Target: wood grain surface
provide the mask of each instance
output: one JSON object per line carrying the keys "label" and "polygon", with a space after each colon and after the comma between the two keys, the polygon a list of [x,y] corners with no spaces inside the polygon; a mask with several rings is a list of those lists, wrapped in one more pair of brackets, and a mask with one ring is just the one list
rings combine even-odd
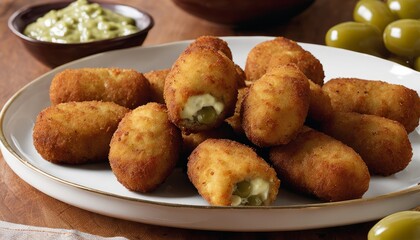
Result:
{"label": "wood grain surface", "polygon": [[[0,160],[0,220],[29,225],[56,228],[74,229],[102,236],[122,236],[132,239],[192,239],[201,240],[224,239],[293,239],[297,240],[326,239],[334,239],[351,240],[366,239],[367,233],[374,222],[363,223],[354,225],[312,230],[284,232],[267,232],[261,233],[202,231],[164,227],[132,222],[104,216],[74,207],[54,199],[33,188],[22,180],[10,169],[1,155]],[[192,39],[202,35],[231,36],[252,36],[256,35],[273,36],[284,36],[300,42],[323,44],[326,31],[332,26],[340,22],[351,20],[352,10],[357,0],[338,1],[334,0],[318,0],[309,8],[298,16],[286,22],[279,23],[269,27],[262,27],[250,29],[225,26],[211,23],[190,15],[179,9],[169,0],[120,0],[119,2],[138,7],[148,12],[154,17],[155,24],[143,45],[152,45],[187,39]],[[26,84],[50,70],[31,56],[7,27],[7,21],[11,14],[18,9],[29,4],[47,2],[43,0],[0,0],[0,106],[3,106],[12,95]],[[249,219],[249,221],[264,221],[264,219]]]}

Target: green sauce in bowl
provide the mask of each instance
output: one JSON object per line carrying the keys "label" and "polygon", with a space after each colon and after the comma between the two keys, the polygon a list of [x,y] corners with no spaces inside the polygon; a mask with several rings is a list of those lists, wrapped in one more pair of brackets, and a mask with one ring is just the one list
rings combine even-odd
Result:
{"label": "green sauce in bowl", "polygon": [[139,31],[135,23],[134,19],[121,15],[110,10],[103,8],[98,3],[90,3],[86,0],[77,0],[65,8],[57,10],[52,10],[29,25],[25,28],[24,33],[27,36],[42,41],[60,43],[77,43],[88,42],[107,39],[129,35]]}

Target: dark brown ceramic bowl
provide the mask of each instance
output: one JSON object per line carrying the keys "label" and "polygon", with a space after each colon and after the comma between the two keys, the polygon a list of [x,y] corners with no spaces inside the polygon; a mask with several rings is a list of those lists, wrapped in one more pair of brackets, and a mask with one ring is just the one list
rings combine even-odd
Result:
{"label": "dark brown ceramic bowl", "polygon": [[55,9],[61,9],[69,5],[71,1],[63,1],[59,2],[49,3],[25,7],[15,12],[8,20],[8,25],[11,31],[21,40],[28,51],[36,58],[47,66],[53,67],[90,55],[106,51],[131,47],[138,46],[143,43],[149,31],[154,26],[154,19],[147,13],[126,5],[107,3],[98,3],[103,7],[111,10],[117,13],[133,18],[140,31],[130,35],[109,39],[83,43],[55,43],[36,40],[26,36],[23,33],[24,29],[28,24],[33,22],[38,18],[44,15],[49,11]]}
{"label": "dark brown ceramic bowl", "polygon": [[189,13],[198,17],[212,22],[231,25],[240,25],[244,26],[248,25],[273,24],[280,21],[289,19],[294,16],[300,13],[312,4],[316,0],[208,0],[172,0],[177,6]]}

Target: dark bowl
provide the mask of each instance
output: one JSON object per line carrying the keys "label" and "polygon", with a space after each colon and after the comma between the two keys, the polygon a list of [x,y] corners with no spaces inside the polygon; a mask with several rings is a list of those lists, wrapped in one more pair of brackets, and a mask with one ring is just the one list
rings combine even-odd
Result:
{"label": "dark bowl", "polygon": [[71,1],[63,1],[59,2],[49,3],[25,7],[15,12],[8,20],[8,25],[10,29],[21,41],[25,47],[33,56],[46,65],[50,67],[55,67],[68,62],[90,55],[106,51],[131,47],[138,46],[143,43],[148,33],[154,24],[153,18],[147,13],[127,5],[108,3],[98,3],[104,8],[108,9],[125,16],[133,18],[140,31],[126,36],[83,43],[55,43],[36,40],[23,34],[24,29],[28,24],[33,22],[38,18],[44,15],[51,10],[56,9],[61,9],[69,5]]}
{"label": "dark bowl", "polygon": [[300,13],[312,4],[316,0],[209,0],[172,0],[177,6],[189,13],[198,17],[212,22],[231,25],[240,25],[244,26],[249,25],[274,24],[277,22],[286,20]]}

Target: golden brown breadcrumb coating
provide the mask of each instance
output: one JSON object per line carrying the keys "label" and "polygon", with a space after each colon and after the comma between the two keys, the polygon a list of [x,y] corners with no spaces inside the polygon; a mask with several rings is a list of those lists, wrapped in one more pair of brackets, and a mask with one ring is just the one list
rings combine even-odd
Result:
{"label": "golden brown breadcrumb coating", "polygon": [[307,116],[310,100],[310,92],[308,80],[304,74],[294,65],[283,65],[272,69],[251,85],[242,103],[242,126],[246,135],[251,142],[260,147],[265,147],[288,143],[298,134],[304,123]]}
{"label": "golden brown breadcrumb coating", "polygon": [[166,77],[170,70],[171,69],[162,69],[160,70],[154,70],[144,73],[145,78],[147,79],[150,85],[150,101],[159,103],[164,104],[164,99],[163,94],[165,81]]}
{"label": "golden brown breadcrumb coating", "polygon": [[232,60],[232,53],[226,41],[222,40],[222,39],[215,36],[211,36],[207,35],[208,36],[201,36],[195,39],[188,47],[188,48],[192,48],[197,46],[202,47],[207,47],[212,48],[218,52],[223,54],[228,58]]}
{"label": "golden brown breadcrumb coating", "polygon": [[54,76],[50,86],[50,98],[52,105],[65,102],[76,101],[88,101],[92,100],[114,102],[122,106],[133,109],[148,102],[150,97],[150,86],[148,82],[142,74],[132,69],[108,68],[83,68],[79,69],[65,69]]}
{"label": "golden brown breadcrumb coating", "polygon": [[404,86],[376,80],[368,80],[356,78],[337,78],[329,80],[323,87],[323,89],[330,97],[332,106],[335,111],[355,112],[380,116],[397,121],[404,125],[408,133],[412,132],[419,124],[420,110],[420,99],[417,92]]}
{"label": "golden brown breadcrumb coating", "polygon": [[272,40],[265,41],[256,45],[248,54],[245,67],[245,71],[248,81],[254,81],[258,79],[270,69],[282,65],[291,63],[296,64],[301,71],[311,80],[318,85],[323,85],[324,77],[325,77],[323,67],[319,60],[311,53],[303,49],[299,44],[292,40],[282,37],[277,37]]}
{"label": "golden brown breadcrumb coating", "polygon": [[228,206],[232,205],[232,197],[237,183],[244,181],[251,181],[254,179],[260,179],[267,183],[268,189],[264,194],[266,198],[262,203],[264,205],[269,205],[276,199],[280,182],[273,168],[263,159],[256,154],[253,149],[247,146],[231,140],[223,139],[207,139],[196,148],[189,157],[187,174],[189,178],[200,194],[204,199],[212,205],[223,206]]}
{"label": "golden brown breadcrumb coating", "polygon": [[339,140],[351,147],[358,152],[367,165],[371,173],[387,176],[398,172],[406,168],[412,157],[412,147],[405,129],[399,122],[378,116],[373,115],[361,114],[353,112],[335,112],[333,116],[329,121],[323,122],[322,131]]}
{"label": "golden brown breadcrumb coating", "polygon": [[[172,122],[184,131],[195,132],[213,129],[220,125],[227,117],[233,114],[236,101],[239,77],[236,70],[233,62],[225,56],[213,50],[215,49],[196,46],[196,47],[186,49],[175,62],[165,80],[164,97],[168,110],[169,118]],[[210,110],[214,113],[208,121],[200,120],[200,110]]]}
{"label": "golden brown breadcrumb coating", "polygon": [[313,195],[323,200],[330,201],[339,201],[360,198],[368,190],[370,179],[370,175],[367,167],[365,163],[357,153],[351,148],[327,135],[312,129],[305,128],[293,141],[286,145],[277,146],[270,149],[269,158],[280,179],[291,188],[301,192]]}
{"label": "golden brown breadcrumb coating", "polygon": [[113,136],[110,144],[109,159],[112,170],[118,181],[128,189],[134,191],[143,192],[150,192],[154,190],[168,177],[175,167],[179,157],[182,142],[180,130],[173,125],[168,119],[166,109],[164,105],[152,102],[134,109],[122,119],[116,131]]}
{"label": "golden brown breadcrumb coating", "polygon": [[109,144],[112,136],[117,127],[119,122],[129,110],[112,102],[87,101],[83,102],[74,102],[62,103],[46,108],[38,114],[33,131],[33,137],[34,145],[39,154],[46,160],[55,163],[77,164],[104,161],[108,161]]}

